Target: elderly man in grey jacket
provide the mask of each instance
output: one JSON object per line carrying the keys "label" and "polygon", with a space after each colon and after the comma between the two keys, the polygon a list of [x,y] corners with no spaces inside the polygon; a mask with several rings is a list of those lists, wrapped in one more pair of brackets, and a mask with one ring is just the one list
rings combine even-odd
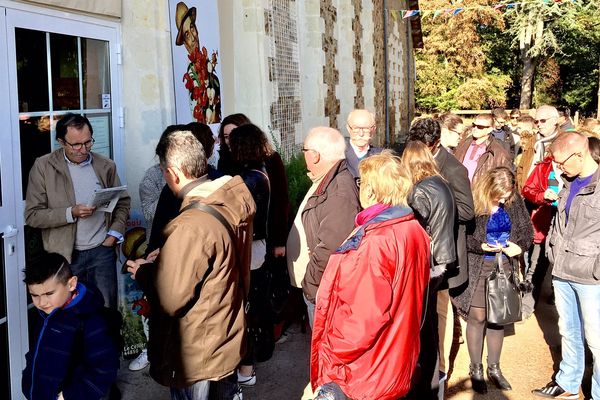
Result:
{"label": "elderly man in grey jacket", "polygon": [[582,134],[575,132],[566,132],[558,136],[551,145],[550,149],[554,162],[563,173],[565,184],[559,195],[558,209],[548,236],[548,258],[553,265],[553,283],[561,337],[562,360],[555,379],[542,388],[533,390],[534,394],[543,397],[567,399],[578,399],[580,386],[585,367],[585,341],[592,353],[594,362],[591,392],[593,398],[600,399],[600,321],[600,190],[598,186],[599,173],[598,165],[591,156],[588,146],[588,139]]}

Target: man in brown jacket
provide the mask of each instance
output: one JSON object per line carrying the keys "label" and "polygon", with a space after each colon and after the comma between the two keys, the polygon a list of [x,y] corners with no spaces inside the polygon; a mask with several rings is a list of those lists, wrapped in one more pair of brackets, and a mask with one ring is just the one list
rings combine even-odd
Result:
{"label": "man in brown jacket", "polygon": [[244,310],[249,287],[252,222],[256,207],[249,191],[240,177],[225,176],[213,181],[207,178],[207,159],[200,143],[189,130],[163,133],[156,150],[162,171],[168,186],[179,197],[184,198],[180,214],[163,229],[166,240],[154,264],[144,260],[129,261],[129,269],[149,298],[152,308],[150,323],[148,354],[151,375],[158,383],[171,388],[172,397],[199,400],[208,399],[209,388],[221,392],[220,399],[239,399],[239,389],[235,372],[244,352],[245,316]]}
{"label": "man in brown jacket", "polygon": [[309,132],[304,142],[303,152],[306,163],[313,185],[307,194],[303,203],[304,207],[300,209],[301,227],[305,236],[308,254],[306,268],[301,284],[308,309],[309,321],[312,326],[316,293],[330,255],[347,237],[354,227],[354,218],[361,208],[358,198],[358,190],[356,182],[345,161],[345,141],[340,132],[332,128],[326,127],[316,127]]}
{"label": "man in brown jacket", "polygon": [[79,278],[97,286],[104,298],[105,305],[117,309],[116,253],[114,248],[116,244],[122,242],[130,207],[130,198],[127,192],[122,193],[112,213],[96,211],[96,207],[88,205],[94,190],[121,186],[115,163],[111,160],[91,151],[94,143],[92,126],[86,117],[70,113],[63,116],[56,124],[56,138],[61,148],[36,160],[30,172],[26,197],[25,220],[27,225],[41,229],[43,243],[45,251],[61,254],[71,265],[72,272]]}
{"label": "man in brown jacket", "polygon": [[487,171],[496,167],[503,166],[513,169],[512,160],[510,156],[503,146],[491,134],[494,127],[494,120],[491,114],[479,114],[474,120],[473,125],[472,134],[463,140],[456,148],[454,154],[457,159],[467,168],[469,178],[472,186]]}

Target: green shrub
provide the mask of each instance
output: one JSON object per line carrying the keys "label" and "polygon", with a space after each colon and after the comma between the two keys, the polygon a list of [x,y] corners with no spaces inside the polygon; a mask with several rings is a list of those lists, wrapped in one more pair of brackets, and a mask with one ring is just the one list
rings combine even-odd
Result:
{"label": "green shrub", "polygon": [[285,168],[288,181],[288,190],[290,201],[290,223],[292,222],[304,197],[306,194],[312,183],[307,174],[307,170],[303,155],[300,153],[295,153],[285,164]]}

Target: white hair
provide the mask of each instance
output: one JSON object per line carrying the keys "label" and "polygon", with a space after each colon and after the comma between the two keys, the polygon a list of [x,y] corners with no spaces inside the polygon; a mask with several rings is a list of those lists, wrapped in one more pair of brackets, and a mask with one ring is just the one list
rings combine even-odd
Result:
{"label": "white hair", "polygon": [[346,143],[341,133],[337,130],[329,127],[321,126],[310,129],[304,143],[306,147],[319,153],[323,161],[333,162],[345,159],[345,155]]}

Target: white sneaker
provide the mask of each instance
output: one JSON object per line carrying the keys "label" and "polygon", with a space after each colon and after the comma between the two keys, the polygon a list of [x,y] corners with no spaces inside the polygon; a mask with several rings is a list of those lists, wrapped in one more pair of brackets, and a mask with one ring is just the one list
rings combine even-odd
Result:
{"label": "white sneaker", "polygon": [[130,371],[138,371],[143,369],[149,365],[149,363],[147,355],[147,351],[145,348],[138,356],[138,357],[131,361],[128,367]]}
{"label": "white sneaker", "polygon": [[254,386],[256,383],[256,377],[255,370],[252,371],[252,375],[250,376],[241,375],[238,369],[237,374],[238,380],[238,384],[242,386]]}

